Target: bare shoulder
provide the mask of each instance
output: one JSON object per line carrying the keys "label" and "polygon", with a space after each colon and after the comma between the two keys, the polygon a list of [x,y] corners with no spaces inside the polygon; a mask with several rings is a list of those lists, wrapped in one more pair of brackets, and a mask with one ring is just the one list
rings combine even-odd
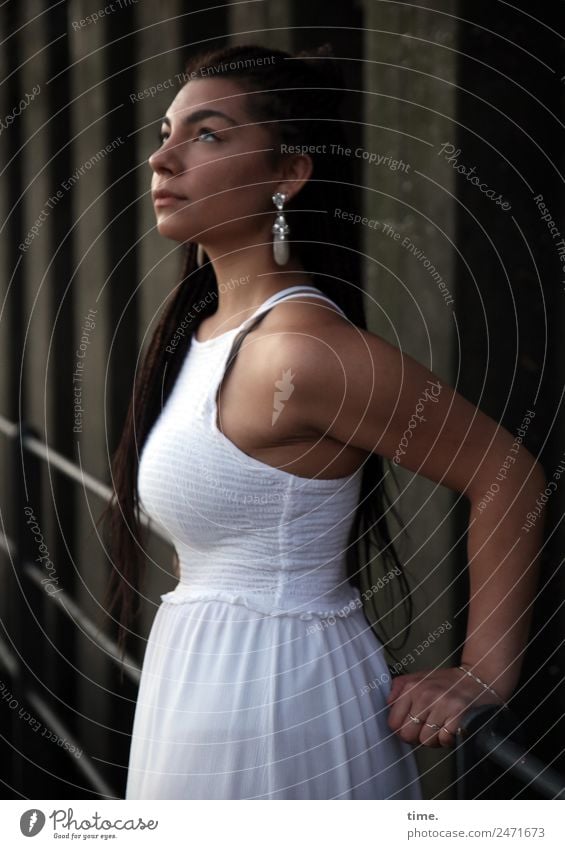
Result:
{"label": "bare shoulder", "polygon": [[382,379],[392,378],[390,365],[401,357],[400,351],[381,337],[353,324],[336,307],[324,300],[304,297],[304,301],[287,301],[280,304],[267,315],[253,334],[254,360],[257,370],[270,378],[283,367],[299,367],[302,376],[303,386],[309,389],[324,385],[327,392],[334,390],[346,380],[359,379],[364,385],[376,368],[380,369]]}
{"label": "bare shoulder", "polygon": [[354,383],[363,388],[371,384],[371,376],[376,360],[382,362],[382,357],[366,340],[370,338],[378,344],[379,338],[352,324],[338,309],[328,302],[304,296],[304,300],[287,301],[277,305],[243,341],[240,356],[246,383],[257,404],[262,397],[271,397],[275,387],[284,389],[293,398],[285,421],[301,432],[326,432],[328,427],[315,427],[312,406],[322,409],[320,400],[323,396],[323,410],[338,409],[343,402],[346,388]]}
{"label": "bare shoulder", "polygon": [[320,378],[320,369],[323,368],[325,377],[329,375],[328,366],[331,359],[336,367],[340,358],[332,355],[332,351],[341,352],[346,348],[352,346],[354,338],[359,336],[359,330],[332,304],[321,299],[305,295],[299,299],[289,300],[276,305],[244,340],[242,346],[242,354],[245,358],[244,348],[248,347],[249,355],[246,361],[252,370],[254,379],[260,382],[272,383],[283,370],[300,368],[303,385]]}
{"label": "bare shoulder", "polygon": [[350,324],[338,308],[328,301],[303,293],[300,298],[289,299],[275,305],[267,314],[259,326],[260,331],[259,336],[265,335],[301,332],[314,333],[318,330],[322,331],[326,328],[344,326]]}
{"label": "bare shoulder", "polygon": [[244,337],[238,356],[242,385],[248,401],[258,416],[263,406],[271,416],[273,392],[284,392],[292,402],[287,404],[285,416],[280,418],[278,437],[284,438],[284,427],[291,433],[318,433],[310,424],[305,399],[310,397],[312,388],[328,380],[328,361],[334,361],[334,375],[339,371],[339,356],[332,356],[332,350],[340,350],[349,344],[355,329],[339,310],[327,301],[306,295],[302,298],[285,301],[272,308],[258,325]]}

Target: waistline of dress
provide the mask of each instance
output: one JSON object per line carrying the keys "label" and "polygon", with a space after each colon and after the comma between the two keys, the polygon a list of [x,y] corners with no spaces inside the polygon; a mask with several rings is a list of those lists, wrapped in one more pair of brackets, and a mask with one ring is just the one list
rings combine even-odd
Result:
{"label": "waistline of dress", "polygon": [[220,601],[243,606],[267,617],[291,616],[306,620],[317,618],[326,619],[330,618],[341,619],[357,611],[362,611],[363,605],[359,591],[355,587],[351,587],[351,592],[338,602],[338,606],[321,606],[317,607],[306,602],[301,605],[285,608],[274,606],[266,598],[252,594],[236,593],[218,589],[193,589],[185,585],[181,585],[171,591],[161,595],[161,600],[166,603],[177,604],[184,604],[202,601]]}

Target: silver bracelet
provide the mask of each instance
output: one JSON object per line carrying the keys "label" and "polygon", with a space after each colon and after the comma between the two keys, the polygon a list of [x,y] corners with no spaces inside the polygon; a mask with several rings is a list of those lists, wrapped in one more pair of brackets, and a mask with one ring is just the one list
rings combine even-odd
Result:
{"label": "silver bracelet", "polygon": [[480,678],[470,671],[466,669],[461,665],[457,667],[467,675],[474,679],[475,681],[483,686],[483,688],[489,691],[499,699],[503,702],[503,706],[507,707],[506,703],[494,689],[483,681]]}

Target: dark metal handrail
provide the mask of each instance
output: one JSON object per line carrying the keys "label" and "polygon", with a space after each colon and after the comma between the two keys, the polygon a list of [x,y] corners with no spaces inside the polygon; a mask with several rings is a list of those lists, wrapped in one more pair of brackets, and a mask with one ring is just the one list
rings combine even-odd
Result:
{"label": "dark metal handrail", "polygon": [[[61,750],[73,764],[93,790],[102,796],[114,799],[118,798],[88,754],[83,751],[80,758],[76,758],[72,752],[81,748],[69,729],[54,713],[42,697],[31,687],[22,692],[18,692],[18,699],[20,703],[32,708],[35,714],[41,718],[45,727],[53,731],[60,738],[69,742],[71,749],[66,747]],[[0,661],[12,679],[18,680],[19,661],[3,640],[0,640]]]}
{"label": "dark metal handrail", "polygon": [[[112,489],[42,442],[29,426],[12,422],[0,414],[0,432],[13,441],[16,453],[24,471],[26,455],[32,458],[32,467],[26,477],[27,491],[24,487],[23,474],[15,476],[14,497],[19,508],[25,506],[32,490],[36,499],[39,488],[41,463],[47,462],[65,477],[81,484],[86,490],[108,503],[113,493]],[[31,709],[53,733],[75,745],[72,732],[55,714],[36,688],[26,654],[27,635],[25,628],[19,624],[20,616],[15,614],[11,639],[18,649],[17,654],[13,652],[8,642],[0,635],[0,663],[10,677],[14,699]],[[121,654],[116,641],[103,633],[86,613],[62,587],[55,594],[47,593],[42,597],[58,604],[57,608],[78,628],[97,644],[110,660],[123,671],[134,685],[139,686],[141,670],[135,660],[127,653]],[[5,534],[0,537],[0,547],[15,567],[13,573],[17,587],[25,580],[42,589],[43,570],[30,560],[25,553],[29,541],[22,518],[22,510],[17,512],[17,541],[12,540]],[[77,760],[67,747],[60,749],[70,758],[94,793],[111,798],[118,798],[93,760],[84,751]],[[23,790],[26,758],[23,743],[23,725],[14,710],[12,724],[12,761],[13,779],[19,788]],[[159,527],[154,527],[149,517],[140,509],[140,522],[167,543],[172,542]]]}
{"label": "dark metal handrail", "polygon": [[[510,711],[501,711],[499,704],[469,709],[462,719],[455,749],[457,768],[457,794],[459,799],[474,798],[470,792],[468,776],[481,757],[499,766],[525,784],[530,785],[543,797],[555,799],[565,798],[565,777],[530,753],[525,747],[510,738],[513,729],[501,730],[502,723],[501,714],[513,716]],[[26,451],[40,460],[48,462],[65,476],[80,484],[92,493],[108,502],[112,496],[111,488],[84,471],[61,454],[51,449],[24,426],[13,422],[0,415],[0,432],[9,438],[17,439],[22,452]],[[122,663],[116,642],[99,631],[90,619],[63,589],[56,594],[48,596],[56,601],[67,616],[86,633],[116,663]],[[57,720],[46,704],[28,683],[23,688],[26,699],[50,725],[57,724],[68,739],[72,736]],[[105,795],[112,795],[110,789],[92,762],[86,760],[82,771],[93,788]],[[16,678],[20,665],[7,646],[0,639],[0,658]],[[22,559],[20,563],[22,571],[31,582],[40,584],[42,572],[36,565]],[[130,656],[124,654],[124,669],[132,681],[139,685],[140,668]],[[158,527],[154,527],[149,517],[141,511],[139,521],[164,541],[171,545],[171,539]],[[6,537],[0,544],[10,557],[18,557],[19,548]]]}
{"label": "dark metal handrail", "polygon": [[469,788],[471,782],[469,775],[482,757],[497,765],[520,782],[531,787],[541,796],[548,799],[565,799],[565,777],[551,766],[545,764],[522,744],[511,738],[519,720],[511,710],[503,710],[499,704],[487,704],[478,707],[470,708],[464,715],[460,724],[461,733],[457,735],[456,745],[457,781],[457,795],[459,799],[475,798]]}
{"label": "dark metal handrail", "polygon": [[[39,459],[47,462],[67,477],[84,486],[88,490],[99,497],[104,501],[108,502],[113,494],[113,490],[104,483],[83,470],[63,455],[48,446],[29,431],[26,425],[20,425],[7,419],[0,413],[0,432],[9,438],[19,439],[25,450]],[[161,528],[154,525],[150,517],[140,507],[140,522],[166,543],[171,544],[171,540]]]}
{"label": "dark metal handrail", "polygon": [[[56,594],[47,594],[46,596],[51,602],[59,604],[63,613],[87,635],[89,639],[105,652],[111,660],[120,665],[133,683],[139,686],[141,670],[138,663],[125,651],[123,657],[119,654],[116,642],[101,631],[88,616],[63,588],[60,588]],[[31,581],[41,588],[43,573],[41,569],[34,564],[26,561],[23,564],[23,571]],[[16,546],[6,535],[4,538],[0,538],[0,548],[11,557],[15,556]]]}

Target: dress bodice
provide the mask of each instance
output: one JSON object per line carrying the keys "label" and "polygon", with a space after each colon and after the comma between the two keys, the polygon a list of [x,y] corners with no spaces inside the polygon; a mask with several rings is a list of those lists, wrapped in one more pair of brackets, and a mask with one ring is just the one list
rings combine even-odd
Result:
{"label": "dress bodice", "polygon": [[181,603],[186,598],[205,597],[237,599],[266,614],[294,613],[303,617],[347,609],[349,604],[359,606],[359,593],[346,578],[346,546],[359,501],[362,467],[342,478],[306,478],[269,465],[246,454],[220,431],[216,422],[216,395],[232,352],[252,323],[283,299],[314,294],[334,304],[315,287],[294,286],[273,295],[239,326],[201,343],[193,338],[172,390],[143,447],[139,466],[138,489],[142,508],[170,536],[179,556],[180,578],[177,588],[161,597]]}

